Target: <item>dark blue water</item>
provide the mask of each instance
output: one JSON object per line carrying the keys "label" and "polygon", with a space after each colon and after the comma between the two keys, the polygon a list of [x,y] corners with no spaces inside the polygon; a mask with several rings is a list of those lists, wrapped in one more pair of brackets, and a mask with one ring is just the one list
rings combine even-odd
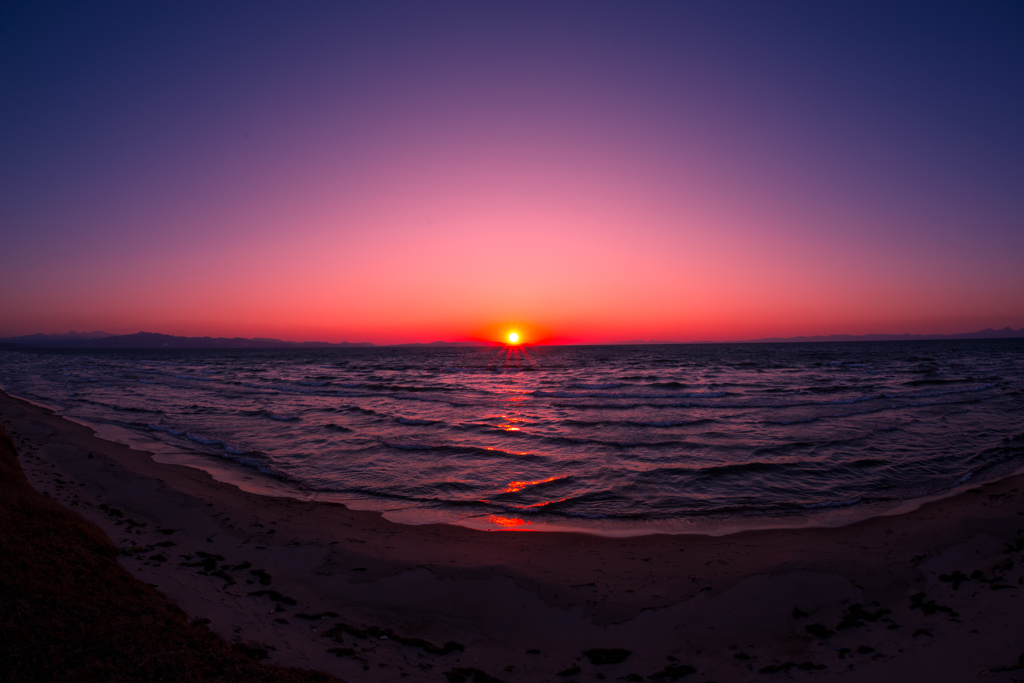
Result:
{"label": "dark blue water", "polygon": [[830,507],[867,506],[937,493],[964,482],[997,478],[1024,465],[1024,340],[967,341],[501,348],[361,348],[340,350],[0,352],[0,381],[8,392],[57,407],[65,415],[96,424],[115,423],[171,447],[203,454],[213,463],[226,458],[275,476],[302,492],[332,493],[361,506],[405,512],[408,519],[489,520],[507,524],[615,520],[620,524],[801,514]]}

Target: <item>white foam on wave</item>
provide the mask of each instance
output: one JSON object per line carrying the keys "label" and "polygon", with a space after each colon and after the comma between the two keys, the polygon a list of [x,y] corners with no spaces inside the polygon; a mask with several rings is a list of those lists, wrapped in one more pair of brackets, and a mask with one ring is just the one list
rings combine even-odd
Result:
{"label": "white foam on wave", "polygon": [[435,420],[421,419],[398,417],[397,416],[396,421],[402,424],[411,425],[427,425],[434,424],[438,421]]}
{"label": "white foam on wave", "polygon": [[185,435],[188,439],[197,443],[208,445],[221,445],[224,443],[220,440],[216,439],[212,439],[198,435],[186,432]]}
{"label": "white foam on wave", "polygon": [[829,508],[844,507],[854,505],[861,501],[861,496],[853,499],[842,501],[828,501],[816,503],[806,504],[802,506],[805,509],[812,509]]}

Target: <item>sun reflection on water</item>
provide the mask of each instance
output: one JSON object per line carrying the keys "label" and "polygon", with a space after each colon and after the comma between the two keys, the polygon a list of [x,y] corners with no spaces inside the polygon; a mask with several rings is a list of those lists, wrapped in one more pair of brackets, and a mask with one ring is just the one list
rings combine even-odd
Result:
{"label": "sun reflection on water", "polygon": [[486,520],[503,528],[518,528],[527,525],[526,521],[519,518],[499,516],[497,515],[487,515]]}
{"label": "sun reflection on water", "polygon": [[546,479],[531,481],[515,481],[511,482],[503,489],[502,493],[514,493],[520,491],[529,486],[552,482],[553,481],[564,478],[564,476],[554,476]]}

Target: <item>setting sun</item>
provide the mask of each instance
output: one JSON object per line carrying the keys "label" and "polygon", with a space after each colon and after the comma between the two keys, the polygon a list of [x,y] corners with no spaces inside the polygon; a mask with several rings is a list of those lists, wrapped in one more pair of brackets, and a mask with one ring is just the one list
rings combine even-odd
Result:
{"label": "setting sun", "polygon": [[508,334],[507,339],[510,344],[515,344],[519,342],[520,337],[518,333],[513,331]]}

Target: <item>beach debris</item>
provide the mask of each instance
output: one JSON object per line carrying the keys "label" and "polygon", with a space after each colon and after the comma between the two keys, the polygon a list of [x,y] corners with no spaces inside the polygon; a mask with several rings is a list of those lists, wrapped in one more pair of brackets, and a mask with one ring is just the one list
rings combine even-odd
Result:
{"label": "beach debris", "polygon": [[223,556],[207,553],[202,551],[198,551],[194,554],[202,559],[195,562],[184,562],[180,563],[181,566],[194,567],[202,567],[203,571],[208,572],[215,571],[218,561],[224,561]]}
{"label": "beach debris", "polygon": [[828,628],[822,624],[816,623],[805,627],[805,631],[811,635],[822,639],[826,639],[832,635],[835,635],[835,631]]}
{"label": "beach debris", "polygon": [[953,584],[952,586],[954,590],[958,589],[960,584],[970,580],[970,578],[959,570],[955,570],[952,574],[942,574],[938,577],[940,581]]}
{"label": "beach debris", "polygon": [[504,683],[503,681],[488,674],[482,670],[474,668],[457,668],[443,673],[450,683]]}
{"label": "beach debris", "polygon": [[617,664],[626,660],[633,652],[622,648],[594,648],[581,653],[593,664],[598,665]]}
{"label": "beach debris", "polygon": [[770,665],[763,667],[758,672],[762,674],[769,674],[773,673],[786,672],[793,668],[805,671],[819,670],[826,669],[825,665],[816,664],[810,661],[806,661],[799,665],[792,661],[788,661],[783,663]]}
{"label": "beach debris", "polygon": [[277,602],[293,606],[297,605],[297,601],[290,597],[283,595],[275,590],[261,590],[257,591],[253,591],[248,593],[249,596],[266,596]]}
{"label": "beach debris", "polygon": [[578,665],[574,663],[571,667],[557,673],[556,675],[566,677],[570,677],[578,675],[581,671],[581,669]]}
{"label": "beach debris", "polygon": [[180,566],[193,567],[200,567],[200,574],[219,577],[228,583],[226,585],[235,585],[234,579],[224,571],[228,566],[218,569],[217,562],[223,562],[225,558],[219,555],[203,552],[205,551],[198,551],[194,554],[200,558],[198,561],[192,562],[188,561],[192,559],[193,555],[179,555],[187,561],[179,564]]}
{"label": "beach debris", "polygon": [[365,663],[366,659],[357,655],[356,651],[350,648],[332,648],[327,650],[328,652],[340,658],[347,657]]}
{"label": "beach debris", "polygon": [[[1004,548],[1003,553],[1008,554],[1015,553],[1024,552],[1024,538],[1020,538],[1022,539],[1017,539],[1011,543],[1006,543]],[[1017,533],[1021,533],[1020,529]]]}
{"label": "beach debris", "polygon": [[261,585],[268,585],[272,582],[272,577],[265,570],[261,569],[255,570],[250,570],[250,574],[256,577]]}
{"label": "beach debris", "polygon": [[265,645],[252,641],[242,641],[232,645],[233,649],[254,659],[259,660],[267,659],[269,655],[268,649],[274,649],[273,646]]}
{"label": "beach debris", "polygon": [[294,616],[298,618],[310,620],[320,620],[328,618],[338,618],[340,615],[332,611],[328,611],[323,613],[310,614],[302,613],[296,613]]}
{"label": "beach debris", "polygon": [[[697,669],[692,666],[684,664],[667,665],[663,670],[649,675],[648,678],[655,681],[674,681],[679,680],[686,676],[696,673]],[[632,679],[627,680],[642,680],[642,678]]]}
{"label": "beach debris", "polygon": [[104,510],[108,515],[119,518],[123,518],[123,513],[122,511],[112,507],[105,503],[98,505],[99,509]]}
{"label": "beach debris", "polygon": [[949,607],[936,604],[935,600],[925,600],[927,594],[920,592],[910,597],[911,602],[910,609],[921,609],[927,615],[933,615],[939,612],[945,612],[952,618],[959,617],[958,613]]}
{"label": "beach debris", "polygon": [[1020,669],[1024,669],[1024,653],[1019,655],[1017,664],[993,667],[980,672],[979,676],[991,673],[996,673],[1020,670]]}
{"label": "beach debris", "polygon": [[462,652],[466,648],[463,644],[450,640],[440,647],[428,641],[418,638],[400,636],[389,629],[382,629],[375,626],[371,626],[364,629],[359,629],[340,622],[323,634],[327,637],[331,637],[337,642],[342,642],[344,633],[363,640],[370,638],[392,640],[400,644],[421,649],[430,654],[443,656],[455,652]]}
{"label": "beach debris", "polygon": [[863,608],[862,604],[856,603],[849,607],[836,627],[836,631],[844,630],[864,625],[863,622],[875,622],[886,615],[891,614],[891,610],[884,608],[880,608],[874,612],[870,612]]}

